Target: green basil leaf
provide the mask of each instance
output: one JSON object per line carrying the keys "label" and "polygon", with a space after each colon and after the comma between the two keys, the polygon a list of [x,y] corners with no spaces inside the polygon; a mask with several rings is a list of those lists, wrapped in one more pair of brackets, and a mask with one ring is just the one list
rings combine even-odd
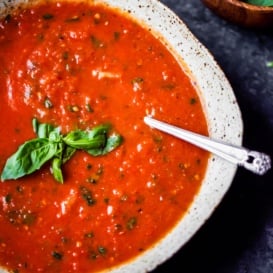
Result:
{"label": "green basil leaf", "polygon": [[34,133],[37,134],[39,125],[39,122],[37,118],[33,118],[32,121],[32,125]]}
{"label": "green basil leaf", "polygon": [[74,154],[76,151],[76,149],[70,146],[64,145],[64,147],[62,153],[62,164],[66,163]]}
{"label": "green basil leaf", "polygon": [[46,138],[38,138],[26,142],[20,146],[16,152],[7,160],[1,175],[1,181],[12,179],[16,179],[32,173],[37,170],[41,168],[44,163],[53,158],[57,151],[58,145],[55,143],[51,142]]}
{"label": "green basil leaf", "polygon": [[39,138],[48,138],[50,134],[50,133],[54,131],[59,132],[59,129],[54,127],[53,125],[45,123],[39,123],[39,122],[35,117],[32,121],[33,129],[36,134]]}
{"label": "green basil leaf", "polygon": [[52,165],[51,163],[53,178],[54,176],[55,180],[62,184],[63,184],[63,176],[61,168],[62,163],[62,159],[61,159],[58,157],[54,157],[52,161]]}
{"label": "green basil leaf", "polygon": [[253,5],[260,6],[269,6],[267,7],[273,6],[273,0],[248,0],[244,1],[246,2]]}
{"label": "green basil leaf", "polygon": [[89,132],[88,131],[84,131],[76,130],[78,131],[73,131],[63,138],[63,141],[68,145],[74,148],[79,149],[85,149],[83,150],[94,148],[99,148],[105,146],[106,140],[106,136],[104,135],[100,135],[90,136]]}
{"label": "green basil leaf", "polygon": [[119,135],[113,135],[109,137],[108,133],[111,127],[109,124],[98,125],[91,130],[84,131],[80,130],[73,131],[64,136],[60,132],[59,128],[58,128],[46,123],[39,123],[38,119],[33,119],[32,123],[34,132],[37,134],[37,138],[28,141],[21,145],[15,153],[7,160],[1,175],[1,179],[2,181],[19,178],[32,173],[40,168],[48,161],[52,159],[51,164],[51,168],[53,176],[58,182],[63,183],[63,176],[61,168],[62,164],[66,163],[73,155],[77,149],[81,149],[94,156],[104,155],[110,152],[119,146],[122,142],[122,137]]}
{"label": "green basil leaf", "polygon": [[109,131],[111,127],[111,125],[109,124],[104,124],[96,126],[89,131],[85,131],[88,133],[88,137],[91,138],[92,138],[99,135],[106,135]]}
{"label": "green basil leaf", "polygon": [[99,156],[104,155],[108,153],[109,153],[115,149],[119,146],[120,146],[123,141],[123,138],[119,135],[112,135],[107,138],[106,144],[105,146],[101,148],[91,149],[86,150],[90,155],[95,156]]}
{"label": "green basil leaf", "polygon": [[48,138],[49,142],[62,143],[62,137],[59,131],[57,130],[53,130],[55,131],[51,131],[49,134]]}
{"label": "green basil leaf", "polygon": [[115,149],[122,144],[123,140],[122,136],[118,135],[112,135],[108,137],[106,145],[104,149],[104,154],[109,153]]}
{"label": "green basil leaf", "polygon": [[71,143],[75,142],[79,140],[86,139],[88,139],[88,133],[87,135],[86,131],[79,130],[75,130],[70,132],[63,138],[65,142],[70,143],[71,141]]}

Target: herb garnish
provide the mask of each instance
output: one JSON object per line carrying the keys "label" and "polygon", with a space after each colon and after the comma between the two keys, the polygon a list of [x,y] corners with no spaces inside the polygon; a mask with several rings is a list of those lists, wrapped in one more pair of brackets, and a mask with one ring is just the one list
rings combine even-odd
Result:
{"label": "herb garnish", "polygon": [[54,251],[52,253],[52,257],[56,259],[57,260],[62,260],[63,256],[64,255],[58,252]]}
{"label": "herb garnish", "polygon": [[273,61],[268,61],[266,64],[267,67],[272,68],[273,68]]}
{"label": "herb garnish", "polygon": [[43,19],[45,20],[49,20],[54,18],[54,15],[49,13],[47,13],[43,15]]}
{"label": "herb garnish", "polygon": [[87,205],[89,206],[93,206],[96,202],[96,201],[93,197],[91,191],[87,188],[83,186],[80,188],[82,197],[86,202]]}
{"label": "herb garnish", "polygon": [[137,218],[136,217],[133,217],[129,218],[129,219],[126,224],[127,229],[129,230],[133,230],[137,224]]}
{"label": "herb garnish", "polygon": [[62,135],[59,128],[46,123],[39,123],[37,119],[34,117],[32,124],[37,137],[28,141],[21,145],[15,153],[7,160],[1,175],[1,180],[3,181],[11,179],[16,179],[32,173],[38,170],[47,162],[51,161],[51,168],[53,176],[58,182],[63,183],[63,176],[61,166],[70,159],[77,150],[83,150],[93,156],[98,156],[107,154],[119,146],[122,142],[122,137],[116,134],[108,135],[111,126],[107,124],[100,125],[95,127],[91,130],[77,130],[69,132],[67,135]]}
{"label": "herb garnish", "polygon": [[245,0],[246,3],[258,6],[269,6],[267,7],[273,6],[273,0]]}

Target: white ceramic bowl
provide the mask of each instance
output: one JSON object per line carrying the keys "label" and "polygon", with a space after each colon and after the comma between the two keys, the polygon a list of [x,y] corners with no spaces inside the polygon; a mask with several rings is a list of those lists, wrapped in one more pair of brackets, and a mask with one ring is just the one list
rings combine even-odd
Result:
{"label": "white ceramic bowl", "polygon": [[[108,5],[116,7],[128,13],[152,30],[152,32],[166,43],[178,60],[183,60],[187,65],[190,73],[199,86],[199,93],[207,119],[209,129],[209,133],[212,138],[222,140],[237,145],[241,145],[243,129],[241,115],[232,90],[224,74],[211,55],[206,49],[191,33],[182,21],[169,9],[157,0],[96,0],[93,2],[102,2]],[[190,208],[186,214],[176,226],[163,238],[150,249],[138,257],[110,271],[113,273],[140,273],[153,270],[158,265],[164,262],[184,245],[198,230],[210,216],[214,210],[221,201],[231,184],[237,167],[217,157],[211,156],[209,162],[206,174],[200,190]],[[27,0],[2,0],[0,4],[0,15],[5,13],[7,8],[18,3],[27,2]]]}

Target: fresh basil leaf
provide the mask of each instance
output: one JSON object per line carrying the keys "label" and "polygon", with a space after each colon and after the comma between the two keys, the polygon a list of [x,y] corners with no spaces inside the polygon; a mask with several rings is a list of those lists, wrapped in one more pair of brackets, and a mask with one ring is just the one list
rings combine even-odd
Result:
{"label": "fresh basil leaf", "polygon": [[104,149],[104,154],[109,153],[115,149],[122,144],[123,140],[123,138],[119,135],[112,135],[108,137],[106,145]]}
{"label": "fresh basil leaf", "polygon": [[106,142],[106,136],[104,135],[100,135],[90,136],[88,131],[84,131],[76,130],[78,131],[73,131],[63,138],[63,141],[68,145],[74,148],[79,149],[84,149],[84,150],[88,149],[104,147]]}
{"label": "fresh basil leaf", "polygon": [[51,131],[49,134],[48,138],[49,142],[61,143],[62,141],[62,137],[59,131],[57,130],[53,130],[55,131]]}
{"label": "fresh basil leaf", "polygon": [[33,129],[36,134],[39,138],[48,138],[51,132],[55,131],[59,131],[59,129],[54,127],[53,125],[45,123],[39,123],[39,122],[35,117],[32,121]]}
{"label": "fresh basil leaf", "polygon": [[37,118],[33,118],[32,121],[32,125],[34,133],[37,134],[39,125],[39,122]]}
{"label": "fresh basil leaf", "polygon": [[88,133],[89,138],[92,138],[99,135],[106,135],[109,131],[111,127],[111,125],[109,124],[104,124],[96,126],[89,131],[85,131]]}
{"label": "fresh basil leaf", "polygon": [[246,2],[253,5],[260,6],[269,6],[267,7],[273,6],[273,0],[248,0],[244,1]]}
{"label": "fresh basil leaf", "polygon": [[104,147],[100,148],[90,149],[86,150],[90,155],[95,156],[99,156],[104,155],[108,153],[109,153],[115,149],[119,146],[120,146],[123,140],[123,138],[119,135],[112,135],[107,138],[106,144]]}
{"label": "fresh basil leaf", "polygon": [[64,138],[64,141],[67,142],[75,142],[79,140],[86,139],[88,139],[88,135],[86,131],[78,130],[77,130],[69,132]]}
{"label": "fresh basil leaf", "polygon": [[32,122],[34,132],[37,134],[37,138],[28,141],[21,145],[15,153],[7,160],[1,175],[1,179],[2,181],[19,178],[32,173],[40,168],[48,161],[52,159],[51,164],[51,168],[53,176],[58,182],[63,183],[63,176],[61,168],[62,164],[66,163],[73,155],[77,149],[81,149],[94,156],[104,155],[112,151],[122,143],[122,137],[118,135],[113,135],[109,137],[108,133],[111,127],[109,124],[98,125],[91,130],[84,131],[80,130],[73,131],[64,136],[60,132],[59,128],[46,123],[41,123],[35,118]]}
{"label": "fresh basil leaf", "polygon": [[48,138],[51,132],[53,132],[58,129],[54,128],[51,124],[40,124],[38,128],[37,136],[41,138]]}
{"label": "fresh basil leaf", "polygon": [[1,181],[12,179],[16,179],[32,173],[42,167],[44,163],[53,158],[57,151],[58,145],[55,143],[51,142],[46,138],[38,138],[26,142],[20,146],[16,152],[7,160],[1,175]]}
{"label": "fresh basil leaf", "polygon": [[74,154],[76,151],[76,149],[70,146],[64,145],[64,147],[62,153],[62,164],[66,163]]}
{"label": "fresh basil leaf", "polygon": [[55,180],[62,184],[63,184],[64,180],[63,181],[63,176],[61,168],[62,163],[62,159],[58,157],[54,157],[52,161],[52,165],[51,163],[53,178],[54,176]]}

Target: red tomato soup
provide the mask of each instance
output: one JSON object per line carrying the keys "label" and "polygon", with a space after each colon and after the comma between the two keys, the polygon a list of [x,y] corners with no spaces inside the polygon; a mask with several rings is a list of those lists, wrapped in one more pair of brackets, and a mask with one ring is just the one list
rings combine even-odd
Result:
{"label": "red tomato soup", "polygon": [[20,178],[4,180],[0,185],[0,264],[13,272],[95,272],[118,265],[144,252],[167,233],[178,221],[188,209],[202,182],[208,161],[208,153],[149,127],[143,123],[144,116],[148,114],[156,118],[202,134],[208,134],[205,116],[194,84],[185,71],[164,45],[147,30],[124,15],[101,5],[82,3],[55,2],[16,9],[0,21],[0,131],[0,169],[3,170],[7,160],[25,142],[36,137],[32,124],[33,119],[58,127],[64,136],[73,130],[89,130],[100,124],[110,123],[112,131],[121,135],[124,140],[119,147],[105,155],[94,157],[79,148],[67,163],[62,166],[64,181],[62,185],[53,178],[50,163],[46,163],[38,171]]}

